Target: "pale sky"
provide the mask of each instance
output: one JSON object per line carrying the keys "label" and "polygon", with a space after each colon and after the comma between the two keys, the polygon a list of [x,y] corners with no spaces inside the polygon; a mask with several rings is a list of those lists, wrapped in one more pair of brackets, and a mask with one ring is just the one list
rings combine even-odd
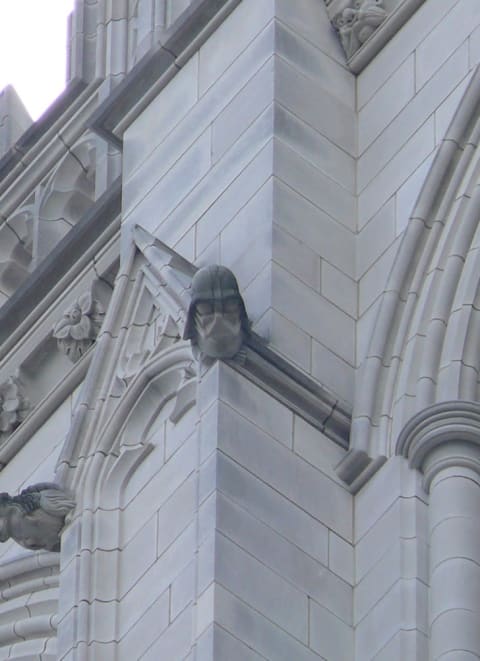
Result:
{"label": "pale sky", "polygon": [[66,77],[66,37],[67,16],[73,10],[74,0],[0,0],[0,91],[8,84],[13,85],[33,119],[37,119],[64,89]]}

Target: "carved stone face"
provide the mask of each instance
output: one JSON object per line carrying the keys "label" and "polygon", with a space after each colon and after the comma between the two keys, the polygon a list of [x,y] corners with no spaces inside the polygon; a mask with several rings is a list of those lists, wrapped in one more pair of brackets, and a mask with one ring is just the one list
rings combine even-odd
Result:
{"label": "carved stone face", "polygon": [[184,339],[191,339],[194,346],[205,356],[212,358],[233,358],[239,351],[249,331],[249,326],[243,301],[240,295],[235,277],[229,269],[221,266],[210,266],[199,270],[192,280],[192,299],[188,314],[184,335]]}
{"label": "carved stone face", "polygon": [[0,542],[4,542],[11,538],[16,539],[20,534],[23,527],[23,520],[24,514],[22,509],[17,505],[9,503],[2,503],[0,506]]}
{"label": "carved stone face", "polygon": [[62,526],[61,520],[48,514],[40,509],[30,514],[25,513],[22,507],[15,504],[4,504],[0,506],[0,542],[5,542],[11,538],[16,542],[25,548],[32,550],[45,549],[55,551],[59,549],[59,532]]}
{"label": "carved stone face", "polygon": [[199,348],[202,353],[213,358],[232,358],[240,349],[243,341],[241,313],[241,307],[238,299],[231,298],[223,301],[200,302],[196,305],[194,319],[197,338],[196,339]]}
{"label": "carved stone face", "polygon": [[29,486],[18,495],[13,497],[5,492],[0,493],[0,542],[4,542],[11,538],[16,542],[26,548],[32,550],[45,549],[51,551],[60,551],[60,534],[65,524],[66,516],[75,508],[75,502],[71,494],[52,483],[43,482]]}

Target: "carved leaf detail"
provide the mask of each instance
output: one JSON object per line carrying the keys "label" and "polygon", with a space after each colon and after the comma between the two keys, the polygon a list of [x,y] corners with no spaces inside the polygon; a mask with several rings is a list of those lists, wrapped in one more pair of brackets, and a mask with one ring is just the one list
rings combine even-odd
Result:
{"label": "carved leaf detail", "polygon": [[78,304],[81,310],[84,315],[88,315],[93,312],[93,308],[94,300],[90,292],[86,292],[80,296],[78,300]]}
{"label": "carved leaf detail", "polygon": [[72,324],[70,328],[70,336],[75,340],[79,340],[94,339],[92,324],[88,316],[82,316],[77,324]]}

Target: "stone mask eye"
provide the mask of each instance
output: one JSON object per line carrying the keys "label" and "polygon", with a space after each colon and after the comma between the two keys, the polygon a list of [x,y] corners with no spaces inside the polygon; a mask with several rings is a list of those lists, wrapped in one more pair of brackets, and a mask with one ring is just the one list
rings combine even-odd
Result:
{"label": "stone mask eye", "polygon": [[8,533],[6,520],[2,517],[1,519],[0,517],[0,540],[4,541],[4,540],[8,539],[9,535]]}
{"label": "stone mask eye", "polygon": [[214,308],[213,304],[206,302],[201,302],[203,303],[198,303],[196,307],[196,312],[201,315],[212,314],[214,310]]}
{"label": "stone mask eye", "polygon": [[238,307],[238,303],[236,299],[229,299],[224,302],[224,307],[223,305],[224,312],[233,312],[237,311]]}

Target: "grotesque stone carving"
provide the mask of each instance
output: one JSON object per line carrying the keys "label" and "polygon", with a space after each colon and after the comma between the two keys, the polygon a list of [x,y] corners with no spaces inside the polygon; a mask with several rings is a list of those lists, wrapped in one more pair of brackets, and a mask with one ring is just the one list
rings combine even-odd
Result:
{"label": "grotesque stone carving", "polygon": [[333,18],[333,25],[338,32],[344,49],[349,60],[366,40],[367,40],[386,18],[387,13],[383,6],[381,0],[356,0],[336,14]]}
{"label": "grotesque stone carving", "polygon": [[32,550],[44,549],[51,551],[60,551],[60,535],[65,523],[65,518],[76,505],[72,497],[53,483],[40,483],[26,488],[17,496],[11,496],[7,493],[0,493],[0,542],[5,542],[11,538],[25,548]]}
{"label": "grotesque stone carving", "polygon": [[24,393],[22,383],[16,376],[10,376],[4,383],[0,384],[0,433],[9,434],[15,430],[23,421],[28,413],[30,407],[30,403]]}
{"label": "grotesque stone carving", "polygon": [[229,359],[235,357],[240,351],[245,340],[249,334],[249,323],[243,300],[240,294],[236,278],[228,268],[221,266],[215,265],[202,268],[193,277],[191,288],[191,301],[188,312],[184,333],[184,339],[190,339],[195,353],[202,360],[206,357],[211,359],[224,358]]}
{"label": "grotesque stone carving", "polygon": [[58,347],[72,362],[76,362],[87,350],[94,342],[99,332],[104,314],[103,308],[98,301],[93,298],[90,292],[87,292],[79,297],[79,298],[70,309],[66,311],[54,328],[53,335],[57,340]]}

